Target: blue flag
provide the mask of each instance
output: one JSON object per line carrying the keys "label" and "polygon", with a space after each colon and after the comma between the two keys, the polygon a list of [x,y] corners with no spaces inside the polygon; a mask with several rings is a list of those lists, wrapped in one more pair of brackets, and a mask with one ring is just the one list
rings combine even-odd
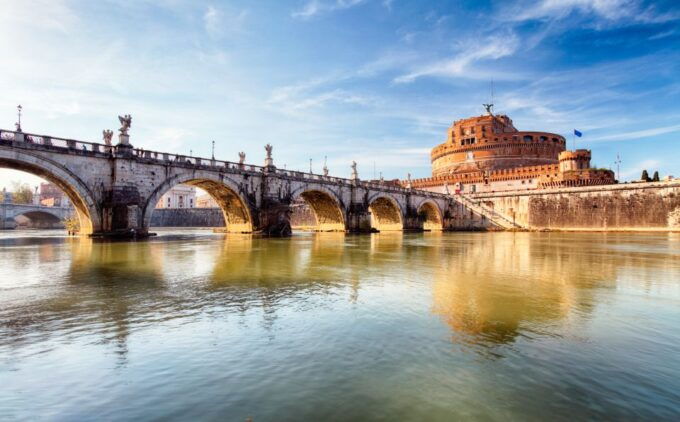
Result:
{"label": "blue flag", "polygon": [[582,132],[578,131],[579,130],[574,129],[574,135],[579,136],[577,137],[582,137]]}

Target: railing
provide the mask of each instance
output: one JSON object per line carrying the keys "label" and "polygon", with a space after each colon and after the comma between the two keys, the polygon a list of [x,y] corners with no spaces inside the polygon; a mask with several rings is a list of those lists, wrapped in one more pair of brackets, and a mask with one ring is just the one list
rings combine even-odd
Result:
{"label": "railing", "polygon": [[[232,162],[210,158],[205,158],[148,150],[141,148],[132,148],[132,155],[138,159],[147,160],[164,164],[174,164],[208,168],[212,170],[219,170],[244,171],[261,173],[270,172],[281,176],[300,179],[308,181],[325,182],[349,186],[353,185],[376,190],[386,190],[391,192],[408,193],[416,192],[422,195],[442,198],[448,195],[385,184],[290,170],[271,168],[249,164]],[[80,151],[95,154],[99,153],[110,155],[115,153],[117,146],[35,134],[0,129],[0,141],[22,142],[28,144],[40,145],[52,149],[62,149],[72,151]]]}
{"label": "railing", "polygon": [[7,141],[24,142],[28,144],[34,144],[54,148],[59,148],[96,153],[99,152],[105,153],[114,147],[97,143],[85,142],[72,139],[56,137],[44,135],[32,134],[21,132],[0,130],[0,141]]}

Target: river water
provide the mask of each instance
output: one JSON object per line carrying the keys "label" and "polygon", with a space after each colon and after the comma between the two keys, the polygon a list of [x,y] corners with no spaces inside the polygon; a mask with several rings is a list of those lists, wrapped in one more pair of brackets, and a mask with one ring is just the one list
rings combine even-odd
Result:
{"label": "river water", "polygon": [[177,420],[282,421],[325,420],[448,421],[463,418],[487,420],[680,419],[680,234],[542,233],[299,234],[284,240],[213,234],[208,231],[165,231],[150,241],[109,243],[62,236],[62,232],[0,232],[0,420]]}

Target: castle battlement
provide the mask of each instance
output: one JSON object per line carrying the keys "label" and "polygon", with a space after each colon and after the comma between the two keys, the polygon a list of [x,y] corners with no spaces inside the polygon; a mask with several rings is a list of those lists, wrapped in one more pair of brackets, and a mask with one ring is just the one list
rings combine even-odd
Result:
{"label": "castle battlement", "polygon": [[519,131],[507,115],[495,115],[490,112],[486,115],[457,120],[448,128],[446,141],[434,147],[431,152],[432,177],[412,180],[411,187],[444,192],[446,186],[455,191],[497,191],[523,189],[539,189],[545,186],[554,186],[564,183],[570,186],[586,186],[590,183],[595,184],[612,184],[616,182],[612,171],[590,169],[591,151],[584,149],[566,151],[566,139],[558,134],[540,131]]}

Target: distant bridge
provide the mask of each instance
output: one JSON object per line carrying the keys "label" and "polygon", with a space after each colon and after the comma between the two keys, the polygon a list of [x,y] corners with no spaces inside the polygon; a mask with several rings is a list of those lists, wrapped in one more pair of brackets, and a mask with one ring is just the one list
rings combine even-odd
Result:
{"label": "distant bridge", "polygon": [[0,130],[0,166],[25,171],[47,179],[61,188],[70,199],[78,216],[82,233],[109,236],[147,236],[155,205],[164,193],[177,184],[189,184],[205,190],[216,200],[223,212],[227,232],[285,235],[290,233],[290,206],[301,197],[314,211],[319,231],[447,230],[495,226],[487,217],[478,215],[457,197],[385,184],[362,181],[356,176],[348,179],[276,168],[270,155],[270,149],[264,166],[150,151],[132,147],[126,134],[122,132],[116,145],[87,142],[15,131]]}
{"label": "distant bridge", "polygon": [[73,209],[69,207],[51,207],[39,205],[27,204],[17,204],[4,202],[0,204],[0,229],[14,229],[17,225],[16,217],[23,216],[31,220],[31,224],[35,227],[48,228],[57,227],[61,226],[64,219],[73,213]]}

